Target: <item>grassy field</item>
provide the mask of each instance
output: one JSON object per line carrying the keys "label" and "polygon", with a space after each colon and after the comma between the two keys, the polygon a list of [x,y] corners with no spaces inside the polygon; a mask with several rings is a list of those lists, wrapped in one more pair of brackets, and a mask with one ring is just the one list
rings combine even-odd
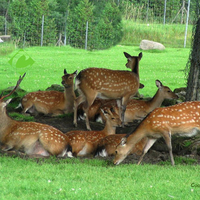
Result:
{"label": "grassy field", "polygon": [[[0,186],[1,190],[0,199],[104,199],[196,199],[199,197],[200,189],[199,175],[200,165],[189,165],[180,164],[176,161],[177,165],[173,168],[168,162],[161,165],[151,165],[145,164],[141,166],[137,166],[133,164],[121,164],[118,166],[113,166],[112,162],[104,160],[95,160],[65,159],[58,162],[55,158],[48,159],[44,162],[36,162],[32,160],[25,160],[18,158],[2,157],[0,159]],[[60,84],[64,67],[69,72],[79,71],[87,67],[102,67],[114,69],[125,69],[126,59],[123,54],[123,50],[133,55],[137,55],[141,50],[137,47],[119,45],[103,51],[87,51],[75,49],[68,46],[64,47],[35,47],[24,49],[24,54],[29,56],[36,62],[30,67],[20,68],[7,62],[20,50],[18,49],[9,54],[0,57],[1,66],[0,71],[1,81],[0,90],[4,89],[15,84],[20,74],[26,71],[27,73],[20,87],[28,91],[42,90],[55,83]],[[143,51],[143,57],[140,63],[140,73],[141,81],[146,87],[139,92],[147,96],[153,96],[156,90],[155,81],[157,78],[172,89],[185,86],[184,70],[189,54],[189,48],[167,48],[164,52],[154,51]]]}
{"label": "grassy field", "polygon": [[[131,199],[198,199],[200,192],[200,177],[199,173],[200,169],[200,165],[183,164],[179,158],[175,158],[176,166],[172,167],[169,162],[162,163],[155,165],[146,164],[139,166],[132,164],[121,164],[115,167],[111,162],[106,160],[78,159],[63,159],[58,161],[56,158],[51,158],[44,161],[26,160],[16,157],[12,157],[0,156],[0,199],[4,200],[9,199],[13,200],[18,199],[68,199],[96,199],[100,200],[109,199],[120,199],[124,200]],[[168,85],[172,90],[179,87],[186,87],[186,82],[184,70],[189,56],[190,48],[181,48],[183,38],[179,33],[185,28],[176,26],[170,31],[167,26],[148,25],[149,35],[146,31],[147,25],[135,26],[136,32],[132,34],[132,28],[128,21],[126,25],[127,33],[121,44],[107,50],[93,51],[88,51],[71,48],[70,46],[62,47],[36,47],[26,48],[21,51],[18,49],[13,50],[13,45],[5,47],[5,44],[0,44],[0,78],[1,80],[0,91],[16,84],[17,78],[25,72],[27,73],[21,84],[21,88],[29,92],[39,90],[44,90],[52,84],[60,84],[64,68],[66,68],[69,73],[89,67],[98,67],[114,69],[125,69],[126,59],[122,53],[125,51],[132,55],[138,55],[141,51],[138,45],[141,38],[135,39],[142,34],[142,39],[160,38],[160,42],[166,42],[167,46],[166,51],[143,51],[143,57],[140,63],[140,76],[141,82],[146,86],[139,92],[145,96],[153,96],[157,88],[154,80],[159,79],[164,85]],[[17,65],[18,59],[24,55],[26,59],[31,58],[35,61],[31,67]],[[162,35],[169,39],[163,40]],[[191,46],[187,43],[187,47]]]}
{"label": "grassy field", "polygon": [[[27,73],[25,78],[21,84],[21,88],[22,88],[29,92],[39,90],[44,90],[52,84],[61,84],[61,78],[65,67],[70,74],[76,70],[80,71],[81,70],[88,67],[98,67],[114,69],[126,70],[125,65],[127,61],[123,54],[124,50],[125,51],[132,55],[138,55],[141,51],[138,47],[118,45],[107,50],[91,51],[87,51],[73,48],[69,46],[63,47],[33,47],[24,49],[22,53],[27,57],[31,57],[34,61],[34,64],[30,67],[19,68],[15,66],[14,58],[11,66],[9,62],[19,51],[19,48],[10,54],[6,55],[0,57],[0,75],[1,81],[0,90],[1,90],[14,85],[20,74]],[[185,74],[184,70],[189,56],[189,48],[167,48],[163,51],[143,51],[143,56],[140,62],[140,80],[146,87],[139,92],[145,96],[153,96],[157,88],[155,85],[155,80],[159,79],[164,85],[168,85],[172,89],[180,87],[185,87],[186,83]]]}
{"label": "grassy field", "polygon": [[[123,23],[124,35],[122,39],[121,44],[130,46],[131,45],[135,45],[139,46],[141,40],[146,39],[162,43],[165,47],[169,47],[180,48],[184,47],[185,30],[186,30],[185,24],[164,24],[166,25],[160,24],[145,24],[133,23],[133,21],[129,20],[124,20]],[[186,47],[190,47],[191,46],[192,26],[193,25],[189,25],[188,27],[186,41]]]}
{"label": "grassy field", "polygon": [[154,199],[199,199],[200,188],[199,175],[200,166],[179,164],[173,167],[169,164],[161,165],[149,165],[147,164],[139,166],[131,164],[122,164],[116,167],[110,163],[103,160],[91,160],[87,159],[83,160],[77,159],[64,159],[59,162],[54,159],[48,159],[44,162],[42,161],[36,162],[32,160],[25,160],[18,158],[0,157],[0,170],[1,174],[0,179],[0,186],[1,190],[0,197],[2,199],[30,199],[67,199],[65,200],[93,199],[102,200],[107,199],[114,200],[121,199],[125,200],[130,199],[147,199],[145,200]]}

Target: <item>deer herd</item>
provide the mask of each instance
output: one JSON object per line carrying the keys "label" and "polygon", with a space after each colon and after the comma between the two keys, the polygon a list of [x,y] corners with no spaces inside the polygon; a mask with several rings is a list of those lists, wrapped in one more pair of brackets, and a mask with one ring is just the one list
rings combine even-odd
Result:
{"label": "deer herd", "polygon": [[[73,121],[74,126],[78,126],[77,120],[80,110],[84,113],[85,121],[87,130],[72,130],[65,133],[51,126],[45,124],[33,122],[23,122],[14,120],[7,114],[6,107],[12,99],[5,99],[10,96],[18,87],[25,76],[20,76],[16,85],[10,93],[6,95],[1,94],[0,99],[0,138],[1,150],[6,151],[13,150],[22,152],[32,156],[49,156],[54,155],[59,157],[86,156],[114,156],[113,164],[117,165],[121,163],[128,155],[133,154],[141,155],[138,164],[140,164],[145,154],[159,138],[163,137],[168,148],[172,165],[174,165],[171,137],[175,134],[181,136],[186,136],[191,137],[199,132],[200,128],[200,102],[195,101],[191,102],[185,102],[166,107],[161,107],[162,103],[165,99],[178,99],[178,97],[169,87],[165,86],[158,79],[155,82],[158,89],[154,97],[149,100],[142,100],[133,98],[141,87],[145,86],[140,82],[139,69],[139,64],[142,57],[142,52],[136,56],[132,56],[124,51],[124,54],[127,59],[126,67],[132,70],[113,70],[102,68],[87,68],[81,71],[77,75],[77,70],[69,75],[65,69],[61,84],[64,86],[64,92],[52,91],[41,91],[28,93],[21,99],[22,113],[36,114],[41,113],[51,116],[57,116],[62,114],[73,113],[74,118]],[[135,120],[139,120],[137,127],[130,133],[116,134],[116,128],[125,126]],[[90,121],[95,119],[98,115],[104,124],[104,129],[100,131],[92,131],[90,125]],[[77,88],[78,94],[74,93]]]}

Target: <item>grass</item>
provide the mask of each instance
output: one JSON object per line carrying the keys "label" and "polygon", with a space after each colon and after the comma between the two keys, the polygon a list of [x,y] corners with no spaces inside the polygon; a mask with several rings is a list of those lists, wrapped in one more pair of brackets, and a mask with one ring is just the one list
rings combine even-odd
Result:
{"label": "grass", "polygon": [[[134,23],[130,20],[124,20],[123,22],[124,36],[122,39],[121,44],[126,45],[140,45],[141,40],[146,39],[161,43],[166,47],[180,48],[184,47],[185,30],[186,28],[185,24],[164,24],[166,25],[160,24],[148,24]],[[190,47],[191,46],[192,26],[193,25],[189,25],[188,27],[186,41],[186,47]]]}
{"label": "grass", "polygon": [[199,174],[200,166],[190,165],[177,165],[174,167],[167,165],[162,166],[156,165],[150,165],[146,164],[141,166],[126,164],[115,167],[115,166],[107,164],[102,160],[95,160],[65,159],[58,161],[54,158],[44,161],[35,162],[34,160],[25,160],[18,158],[0,157],[0,170],[1,174],[0,179],[0,186],[1,190],[0,197],[2,199],[81,199],[187,199],[198,199],[200,190],[198,186],[199,182]]}
{"label": "grass", "polygon": [[3,56],[4,56],[11,53],[15,50],[15,45],[11,42],[3,42],[5,43],[0,43],[0,59],[2,55]]}
{"label": "grass", "polygon": [[[0,91],[15,84],[20,74],[22,75],[26,70],[26,76],[21,84],[21,88],[29,92],[39,90],[44,90],[52,84],[61,84],[61,78],[65,67],[70,74],[76,70],[80,71],[81,70],[88,67],[100,67],[105,68],[126,70],[125,63],[126,63],[126,59],[123,54],[124,50],[132,55],[138,55],[141,50],[137,47],[118,45],[107,50],[93,51],[87,51],[73,48],[69,46],[63,47],[33,47],[24,49],[24,53],[32,58],[36,62],[30,67],[20,68],[16,68],[14,64],[11,66],[8,62],[19,50],[17,49],[12,53],[1,58],[0,62],[0,76],[1,80]],[[189,56],[189,48],[167,48],[163,51],[143,51],[143,57],[140,63],[140,81],[146,86],[139,92],[145,96],[153,96],[157,88],[155,85],[155,80],[159,79],[164,85],[168,85],[172,90],[181,87],[185,87],[186,83],[184,70]]]}
{"label": "grass", "polygon": [[[0,199],[30,199],[97,199],[101,200],[106,199],[187,199],[198,199],[200,191],[199,173],[200,167],[195,160],[180,158],[175,158],[176,166],[172,167],[169,162],[163,162],[157,165],[152,165],[146,164],[139,166],[132,164],[121,164],[115,167],[110,161],[94,159],[60,159],[52,158],[43,160],[25,159],[0,155]],[[4,90],[8,87],[15,85],[18,77],[26,71],[26,76],[20,85],[22,89],[29,91],[44,90],[52,84],[60,84],[64,68],[66,68],[69,73],[89,67],[100,67],[114,69],[125,69],[126,59],[123,54],[123,50],[135,56],[140,52],[139,43],[141,39],[155,39],[159,42],[164,41],[164,45],[167,47],[165,51],[143,51],[143,57],[140,63],[140,71],[141,83],[145,84],[145,88],[139,91],[145,96],[153,96],[157,89],[155,85],[155,80],[159,79],[164,85],[168,85],[172,90],[179,87],[185,87],[186,83],[184,70],[189,56],[190,48],[173,48],[176,47],[182,47],[183,36],[180,35],[181,29],[183,33],[183,26],[174,26],[174,30],[168,30],[168,25],[164,26],[160,25],[134,25],[135,32],[132,33],[133,27],[128,21],[126,25],[127,32],[121,44],[107,50],[95,51],[88,51],[72,48],[68,46],[64,47],[34,47],[23,49],[27,59],[29,55],[35,62],[31,67],[17,67],[16,62],[18,58],[13,60],[12,66],[9,62],[19,51],[19,49],[12,49],[6,52],[0,49],[0,76],[1,80],[0,91]],[[22,117],[13,115],[15,117]]]}

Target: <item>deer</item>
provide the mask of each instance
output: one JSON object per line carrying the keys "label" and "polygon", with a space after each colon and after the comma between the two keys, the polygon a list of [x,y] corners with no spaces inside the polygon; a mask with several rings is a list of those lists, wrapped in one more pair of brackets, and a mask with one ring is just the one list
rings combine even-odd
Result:
{"label": "deer", "polygon": [[11,99],[5,100],[4,99],[10,96],[16,90],[23,79],[25,75],[25,73],[22,77],[20,76],[14,89],[8,94],[3,96],[2,92],[0,99],[0,139],[1,149],[4,151],[8,151],[13,150],[22,152],[30,156],[35,155],[44,157],[53,155],[56,156],[61,157],[65,156],[68,148],[68,139],[66,135],[57,129],[51,126],[45,124],[33,122],[27,122],[17,121],[9,117],[7,113],[6,106],[10,103]]}
{"label": "deer", "polygon": [[142,52],[137,56],[132,56],[124,51],[124,54],[127,59],[126,67],[131,69],[131,71],[119,70],[114,70],[102,68],[87,68],[80,71],[75,80],[75,86],[78,90],[80,95],[74,100],[74,119],[73,123],[76,128],[77,126],[77,109],[78,105],[84,102],[83,109],[86,115],[86,126],[87,130],[91,130],[89,122],[88,113],[90,107],[93,103],[96,97],[103,98],[112,99],[116,99],[118,102],[121,115],[120,115],[123,125],[124,121],[124,113],[126,109],[126,106],[130,97],[135,95],[138,90],[140,85],[139,72],[139,63],[142,57]]}
{"label": "deer", "polygon": [[73,113],[73,108],[74,100],[76,97],[74,91],[74,84],[73,82],[75,77],[77,73],[77,71],[73,72],[72,74],[68,74],[65,68],[64,70],[64,74],[62,77],[62,82],[61,82],[64,87],[64,94],[63,92],[55,91],[43,91],[31,92],[27,94],[22,98],[21,103],[21,104],[23,108],[22,113],[28,113],[35,114],[42,113],[46,115],[55,116],[61,115],[64,114]]}
{"label": "deer", "polygon": [[[99,141],[97,149],[95,153],[95,156],[99,156],[104,157],[113,156],[115,155],[115,151],[116,147],[120,142],[122,138],[126,136],[126,134],[115,134],[113,135],[109,135],[103,138]],[[146,137],[144,138],[136,144],[134,148],[132,148],[129,154],[132,154],[141,155],[146,144],[147,144],[148,138]]]}
{"label": "deer", "polygon": [[200,129],[200,101],[189,101],[167,107],[163,107],[157,108],[147,115],[147,117],[143,120],[141,122],[136,129],[132,133],[127,135],[121,139],[120,143],[117,145],[115,155],[113,162],[116,165],[120,164],[127,156],[137,143],[142,139],[146,137],[149,139],[138,162],[138,166],[141,163],[144,156],[152,146],[159,138],[163,137],[168,148],[172,167],[175,164],[172,149],[171,137],[174,135],[182,136],[191,137],[199,133]]}
{"label": "deer", "polygon": [[105,108],[102,111],[107,119],[106,122],[104,129],[100,131],[92,131],[76,130],[70,131],[66,133],[67,137],[68,137],[69,143],[68,143],[72,152],[71,152],[73,156],[80,157],[91,155],[93,155],[95,152],[99,141],[105,136],[115,134],[116,130],[116,126],[117,127],[121,126],[121,122],[122,124],[120,117],[114,112],[110,109]]}
{"label": "deer", "polygon": [[[161,81],[157,80],[156,79],[155,83],[158,89],[156,93],[150,100],[146,100],[130,99],[127,104],[125,113],[124,118],[125,125],[126,124],[130,123],[128,122],[132,122],[135,120],[141,120],[149,113],[156,108],[161,106],[164,100],[167,99],[178,99],[178,97],[168,86],[164,86]],[[116,110],[114,111],[119,114],[118,111],[118,107],[116,103],[112,101],[105,104],[103,106],[109,107],[109,106]],[[102,120],[104,121],[103,117],[104,117],[100,112]]]}
{"label": "deer", "polygon": [[[95,121],[102,122],[102,116],[105,122],[106,118],[105,120],[104,115],[101,111],[101,108],[105,107],[107,107],[103,105],[107,104],[105,105],[109,105],[113,104],[112,105],[117,101],[113,99],[104,99],[96,98],[93,103],[90,107],[88,113],[89,122],[90,121]],[[85,104],[81,103],[78,107],[78,118],[84,120],[85,118],[83,109],[83,105]],[[144,86],[141,82],[139,87],[140,89],[144,88]],[[109,106],[111,107],[113,106]]]}

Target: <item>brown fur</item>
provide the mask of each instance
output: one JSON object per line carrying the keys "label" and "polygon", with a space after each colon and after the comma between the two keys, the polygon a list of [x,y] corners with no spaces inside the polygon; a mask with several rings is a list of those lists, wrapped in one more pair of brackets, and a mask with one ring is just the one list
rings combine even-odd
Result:
{"label": "brown fur", "polygon": [[[126,124],[135,120],[141,120],[146,117],[146,115],[156,108],[161,106],[161,105],[165,98],[166,99],[177,99],[178,97],[175,93],[171,91],[171,89],[167,86],[162,85],[162,83],[158,80],[156,80],[156,85],[158,88],[157,92],[156,93],[153,98],[147,101],[143,100],[139,100],[133,99],[129,100],[127,105],[126,108],[124,119],[124,121]],[[120,113],[118,111],[118,107],[115,100],[111,102],[109,102],[103,105],[101,108],[103,108],[103,106],[110,107],[114,108],[116,113]],[[101,114],[103,121],[105,120],[103,115]]]}
{"label": "brown fur", "polygon": [[30,155],[37,154],[44,156],[54,155],[59,156],[64,156],[67,150],[68,138],[62,132],[51,126],[39,123],[33,122],[22,122],[11,119],[7,114],[6,109],[7,104],[12,100],[10,99],[4,102],[5,97],[11,95],[18,86],[22,80],[24,76],[19,79],[16,86],[11,93],[0,98],[0,141],[2,150],[7,151],[12,149],[21,151],[26,153]]}
{"label": "brown fur", "polygon": [[66,133],[69,140],[69,145],[71,146],[72,150],[72,154],[76,156],[84,156],[94,154],[94,153],[96,150],[99,140],[108,135],[110,135],[115,134],[116,128],[116,127],[121,125],[121,121],[119,117],[116,113],[112,113],[110,110],[105,108],[104,113],[105,116],[107,120],[104,128],[102,131],[83,131],[79,130],[71,131]]}
{"label": "brown fur", "polygon": [[64,87],[64,94],[63,92],[55,91],[41,91],[33,92],[29,93],[23,97],[21,102],[23,109],[22,113],[31,112],[32,108],[34,113],[36,109],[37,113],[49,114],[55,116],[63,114],[72,113],[73,111],[73,106],[75,97],[73,83],[74,78],[76,75],[76,70],[73,74],[68,74],[65,69],[63,77],[62,78],[62,83]]}
{"label": "brown fur", "polygon": [[80,103],[84,102],[83,108],[86,114],[86,126],[88,130],[91,130],[89,123],[88,112],[90,107],[93,103],[96,97],[103,98],[113,99],[117,99],[120,103],[120,110],[122,122],[124,121],[124,112],[126,108],[127,103],[130,97],[135,95],[138,90],[140,85],[139,76],[139,62],[142,57],[142,52],[137,56],[131,56],[128,53],[124,53],[128,60],[126,66],[132,70],[130,73],[130,71],[112,70],[100,68],[88,68],[81,71],[76,78],[76,84],[80,94],[80,96],[74,100],[74,125],[77,126],[77,108]]}
{"label": "brown fur", "polygon": [[[120,142],[122,138],[126,136],[126,134],[113,134],[115,135],[110,135],[103,138],[99,141],[97,150],[96,155],[99,155],[103,157],[110,156],[111,156],[115,155],[115,151],[117,146]],[[135,145],[135,147],[131,150],[129,154],[132,154],[141,155],[146,144],[148,140],[147,136],[146,138],[144,138],[139,142]]]}
{"label": "brown fur", "polygon": [[171,135],[177,134],[180,136],[184,136],[191,137],[196,134],[200,131],[200,101],[195,101],[193,102],[187,102],[181,103],[176,105],[163,108],[157,108],[153,111],[143,120],[132,134],[122,138],[121,143],[117,146],[116,151],[115,159],[114,160],[114,164],[118,164],[122,162],[126,157],[134,146],[143,138],[148,137],[149,140],[145,147],[142,155],[138,163],[140,164],[144,156],[158,138],[163,137],[166,143],[169,150],[171,160],[171,164],[174,165],[174,160],[172,152]]}

